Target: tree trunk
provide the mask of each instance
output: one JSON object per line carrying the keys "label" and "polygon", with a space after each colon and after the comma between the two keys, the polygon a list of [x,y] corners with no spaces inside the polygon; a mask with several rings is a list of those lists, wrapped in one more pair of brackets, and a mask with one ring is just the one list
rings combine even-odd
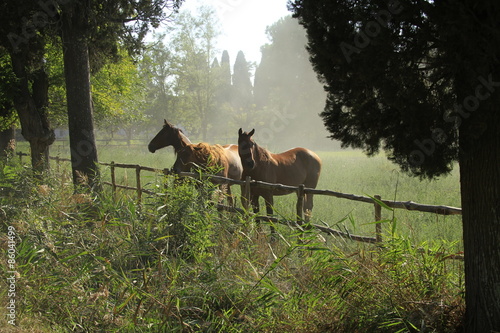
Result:
{"label": "tree trunk", "polygon": [[[26,52],[10,53],[14,73],[18,79],[18,84],[17,91],[14,98],[14,105],[17,111],[21,124],[22,134],[25,139],[30,143],[32,166],[35,171],[44,171],[49,169],[49,147],[55,140],[54,130],[50,128],[46,110],[48,106],[48,76],[42,64],[38,70],[29,77],[27,68],[29,62],[26,56]],[[30,93],[30,82],[32,91]]]}
{"label": "tree trunk", "polygon": [[62,30],[64,67],[67,96],[68,118],[70,145],[73,179],[75,186],[83,185],[94,188],[97,183],[99,173],[97,167],[98,162],[93,123],[93,107],[91,97],[90,72],[87,34],[88,4],[84,2],[70,2],[63,7],[62,24]]}
{"label": "tree trunk", "polygon": [[[466,309],[465,332],[500,332],[500,136],[498,132],[500,128],[500,112],[498,106],[500,91],[495,91],[488,101],[483,102],[460,127],[460,146],[462,150],[459,158],[460,170],[465,262]],[[499,89],[490,85],[490,89]]]}

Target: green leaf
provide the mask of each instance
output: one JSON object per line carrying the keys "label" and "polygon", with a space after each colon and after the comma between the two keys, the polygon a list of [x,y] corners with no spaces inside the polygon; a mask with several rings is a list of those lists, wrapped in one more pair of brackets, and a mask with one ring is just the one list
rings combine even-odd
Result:
{"label": "green leaf", "polygon": [[65,258],[61,259],[62,262],[65,262],[77,257],[89,254],[89,252],[87,251],[83,251],[77,254],[71,255]]}
{"label": "green leaf", "polygon": [[367,194],[365,194],[369,197],[382,207],[390,211],[393,211],[394,209],[388,206],[382,201],[374,197]]}

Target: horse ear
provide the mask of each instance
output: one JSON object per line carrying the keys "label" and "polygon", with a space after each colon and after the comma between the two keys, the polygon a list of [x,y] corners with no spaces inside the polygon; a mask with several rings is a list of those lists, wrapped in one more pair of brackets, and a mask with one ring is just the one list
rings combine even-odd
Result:
{"label": "horse ear", "polygon": [[255,134],[255,129],[251,129],[253,130],[248,133],[249,136],[253,136],[254,132]]}
{"label": "horse ear", "polygon": [[164,121],[164,125],[167,125],[167,122],[165,118]]}
{"label": "horse ear", "polygon": [[243,132],[241,127],[238,132],[239,136],[241,136]]}

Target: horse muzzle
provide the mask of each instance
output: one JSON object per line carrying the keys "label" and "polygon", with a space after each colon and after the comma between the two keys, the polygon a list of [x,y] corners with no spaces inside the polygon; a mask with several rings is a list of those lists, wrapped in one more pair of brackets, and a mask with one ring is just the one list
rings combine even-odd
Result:
{"label": "horse muzzle", "polygon": [[148,149],[151,153],[155,153],[156,149],[155,149],[150,145],[148,145]]}

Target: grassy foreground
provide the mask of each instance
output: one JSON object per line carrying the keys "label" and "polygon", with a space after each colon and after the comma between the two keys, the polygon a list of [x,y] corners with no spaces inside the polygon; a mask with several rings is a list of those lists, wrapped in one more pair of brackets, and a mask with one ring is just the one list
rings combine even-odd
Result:
{"label": "grassy foreground", "polygon": [[[346,240],[319,236],[313,229],[304,234],[285,226],[279,226],[277,240],[273,241],[268,234],[269,227],[258,228],[252,216],[223,214],[216,211],[211,184],[198,187],[193,181],[175,185],[171,177],[159,185],[155,177],[149,182],[164,195],[145,198],[141,206],[136,203],[133,193],[118,193],[114,199],[107,189],[99,196],[74,194],[67,173],[49,176],[43,183],[33,179],[28,169],[18,165],[15,159],[0,165],[0,257],[2,261],[0,276],[0,331],[6,332],[374,332],[457,332],[463,313],[463,263],[445,257],[461,247],[455,231],[459,226],[450,227],[451,231],[436,235],[430,231],[418,232],[414,230],[435,222],[442,225],[438,217],[423,218],[385,211],[388,220],[383,243],[377,246],[359,244]],[[355,179],[356,166],[363,168],[356,156],[321,156],[328,161],[320,187],[358,194],[373,194],[353,187],[368,185]],[[360,225],[370,228],[371,207],[362,223],[356,223],[359,214],[352,209],[346,213],[340,201],[335,207],[318,199],[313,218],[340,222],[336,215],[350,217],[346,226],[362,232]],[[438,188],[430,201],[414,198],[433,185],[412,180],[409,198],[397,199],[429,203],[459,205],[452,202],[431,202],[441,197]],[[9,233],[15,230],[15,270],[9,269]],[[16,326],[10,326],[7,305],[14,298]],[[153,162],[122,160],[112,156],[108,157],[101,160],[157,166]],[[285,197],[276,207],[281,215],[291,214]],[[352,182],[352,190],[329,185],[339,181]],[[349,172],[328,172],[329,168],[340,169],[335,163],[344,164]],[[385,164],[381,162],[370,170],[382,168]],[[14,280],[15,296],[9,293]]]}

